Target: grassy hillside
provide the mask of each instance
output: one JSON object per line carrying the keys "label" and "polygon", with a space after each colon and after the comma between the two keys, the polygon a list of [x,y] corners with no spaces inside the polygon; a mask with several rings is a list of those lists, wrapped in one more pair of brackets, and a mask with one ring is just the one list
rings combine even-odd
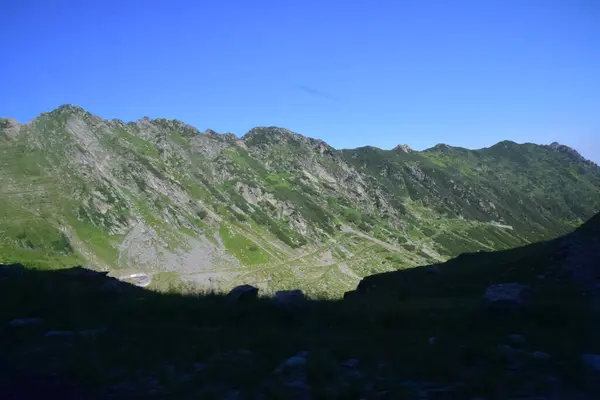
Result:
{"label": "grassy hillside", "polygon": [[241,282],[255,284],[268,291],[299,287],[314,295],[333,297],[353,288],[366,275],[440,262],[464,252],[505,249],[562,235],[598,210],[600,194],[600,168],[564,146],[502,143],[487,149],[473,151],[442,145],[419,153],[402,147],[389,151],[369,147],[352,150],[335,150],[323,142],[276,127],[255,128],[242,137],[208,131],[202,133],[180,121],[144,118],[134,122],[103,120],[76,106],[64,105],[23,125],[8,119],[0,119],[0,213],[0,261],[9,262],[24,261],[49,268],[79,264],[117,274],[139,272],[155,277],[176,275],[187,284],[205,289],[227,289]]}

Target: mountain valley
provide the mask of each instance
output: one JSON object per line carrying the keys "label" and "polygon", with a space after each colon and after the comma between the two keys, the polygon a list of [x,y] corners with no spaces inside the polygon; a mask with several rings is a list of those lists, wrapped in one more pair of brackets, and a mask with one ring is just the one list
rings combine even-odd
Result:
{"label": "mountain valley", "polygon": [[566,146],[555,143],[550,145],[520,144],[507,141],[476,151],[441,144],[421,152],[402,145],[390,150],[367,147],[338,151],[325,143],[276,127],[257,127],[241,137],[197,129],[176,120],[142,118],[134,122],[104,120],[76,106],[64,105],[25,124],[0,118],[0,262],[22,262],[45,270],[80,265],[121,277],[144,273],[151,279],[150,288],[199,291],[226,290],[240,284],[252,284],[267,293],[297,288],[319,298],[339,297],[368,275],[442,262],[465,252],[503,250],[556,237],[572,230],[595,213],[600,206],[600,168]]}

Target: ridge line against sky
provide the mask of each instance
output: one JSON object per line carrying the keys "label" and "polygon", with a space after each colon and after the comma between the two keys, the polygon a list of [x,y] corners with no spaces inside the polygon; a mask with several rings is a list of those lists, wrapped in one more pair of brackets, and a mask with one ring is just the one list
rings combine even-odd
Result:
{"label": "ridge line against sky", "polygon": [[354,148],[367,145],[388,149],[403,143],[420,150],[442,143],[468,148],[484,148],[503,140],[547,144],[556,141],[577,149],[583,156],[600,164],[600,43],[600,2],[596,0],[460,0],[444,3],[430,0],[324,2],[313,0],[284,2],[269,0],[219,2],[116,0],[99,2],[26,0],[0,3],[0,54],[4,54],[0,70],[0,115],[26,121],[61,104],[77,104],[107,119],[134,120],[144,115],[178,119],[199,128],[241,134],[256,126],[280,126],[308,136],[320,138],[336,148]]}
{"label": "ridge line against sky", "polygon": [[[407,143],[400,143],[392,147],[384,148],[369,144],[353,147],[341,147],[331,146],[336,150],[352,150],[363,147],[371,147],[383,150],[392,150],[394,147],[406,145],[411,149],[419,152],[431,149],[439,145],[446,145],[455,148],[463,148],[472,151],[482,150],[506,141],[512,142],[518,144],[550,145],[551,143],[517,142],[509,139],[504,139],[498,142],[492,143],[486,146],[476,148],[460,146],[449,143],[437,143],[431,147],[417,149],[411,146]],[[200,129],[192,124],[189,124],[185,121],[178,120],[178,121],[190,126],[202,133],[207,130],[211,130],[217,134],[233,134],[240,139],[254,128],[269,128],[271,127],[284,129],[311,139],[323,140],[327,145],[332,145],[326,141],[313,135],[297,132],[284,127],[267,125],[263,126],[256,126],[251,128],[246,131],[239,133],[228,131],[222,131],[220,132],[210,128]],[[65,106],[71,106],[78,107],[91,114],[104,120],[110,120],[115,119],[125,123],[133,123],[146,117],[152,120],[164,118],[159,116],[151,118],[147,116],[141,116],[138,118],[125,120],[118,118],[106,118],[98,115],[89,110],[74,104],[63,104],[51,110],[41,112],[35,117],[28,121],[17,121],[18,123],[27,124],[33,121],[42,114],[49,113],[55,111],[59,108]],[[597,164],[600,164],[582,154],[579,149],[573,148],[588,161],[593,161]],[[557,142],[562,145],[566,144]],[[4,117],[0,115],[0,119]]]}

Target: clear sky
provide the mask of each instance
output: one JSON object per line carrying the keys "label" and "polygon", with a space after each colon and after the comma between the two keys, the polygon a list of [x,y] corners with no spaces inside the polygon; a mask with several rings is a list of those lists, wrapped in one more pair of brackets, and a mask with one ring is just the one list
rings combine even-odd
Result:
{"label": "clear sky", "polygon": [[242,134],[254,126],[275,125],[326,141],[338,149],[368,145],[389,148],[402,143],[419,150],[441,143],[479,149],[504,139],[542,143],[557,141],[574,147],[585,156],[600,163],[600,0],[271,0],[164,1],[112,0],[0,0],[0,114],[25,122],[64,103],[79,105],[100,117],[135,120],[144,116],[176,118],[200,128]]}

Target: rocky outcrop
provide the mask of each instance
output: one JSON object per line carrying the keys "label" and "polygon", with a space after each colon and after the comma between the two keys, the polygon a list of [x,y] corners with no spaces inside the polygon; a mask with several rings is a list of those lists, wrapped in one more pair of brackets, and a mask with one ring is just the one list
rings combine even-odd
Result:
{"label": "rocky outcrop", "polygon": [[11,118],[0,118],[0,134],[4,135],[8,139],[12,139],[16,138],[19,134],[22,125],[15,120]]}
{"label": "rocky outcrop", "polygon": [[231,302],[247,302],[256,299],[258,295],[258,288],[250,285],[241,285],[232,289],[227,296],[228,300]]}
{"label": "rocky outcrop", "polygon": [[412,150],[408,145],[404,144],[405,145],[398,145],[392,150],[397,151],[398,151],[402,152],[407,153],[411,152]]}
{"label": "rocky outcrop", "polygon": [[557,142],[554,142],[549,145],[550,148],[554,150],[565,154],[572,158],[574,160],[578,162],[590,163],[581,155],[581,154],[574,149],[568,146],[561,144]]}

